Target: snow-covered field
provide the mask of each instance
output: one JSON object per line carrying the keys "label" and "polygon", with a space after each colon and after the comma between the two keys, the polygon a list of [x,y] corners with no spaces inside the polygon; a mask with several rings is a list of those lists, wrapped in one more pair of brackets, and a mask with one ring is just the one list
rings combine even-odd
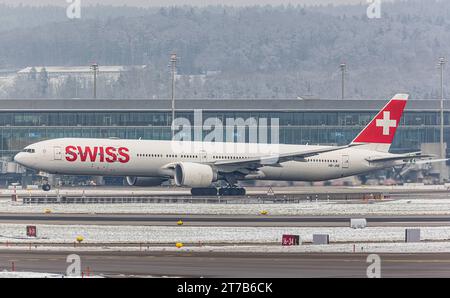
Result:
{"label": "snow-covered field", "polygon": [[[13,271],[15,272],[7,271],[0,271],[0,278],[81,278],[81,276],[67,276],[59,274],[48,273],[34,272],[29,272]],[[100,276],[83,276],[83,278],[103,278]]]}
{"label": "snow-covered field", "polygon": [[330,202],[303,202],[292,204],[215,204],[193,203],[175,203],[167,204],[163,203],[145,204],[79,204],[67,205],[57,204],[25,205],[4,200],[0,202],[0,213],[43,213],[45,209],[49,209],[54,213],[89,213],[146,214],[198,214],[221,215],[257,215],[263,210],[267,210],[269,215],[302,215],[306,216],[329,215],[364,215],[368,216],[373,215],[450,215],[450,199],[403,199],[391,201],[381,201],[368,203],[361,201],[360,203]]}
{"label": "snow-covered field", "polygon": [[[314,245],[310,244],[295,246],[285,246],[277,245],[267,246],[261,245],[217,246],[211,246],[191,247],[187,246],[179,249],[173,246],[164,248],[165,251],[215,252],[242,252],[265,253],[328,253],[354,253],[426,253],[431,252],[450,253],[450,242],[422,242],[420,243],[362,243],[356,244],[344,243],[324,245]],[[162,248],[154,247],[149,247],[146,251],[160,251]],[[130,248],[109,248],[112,249],[125,250]],[[134,250],[139,250],[139,248],[134,248]]]}
{"label": "snow-covered field", "polygon": [[[165,248],[165,251],[187,251],[232,252],[275,253],[299,253],[303,252],[310,253],[334,253],[336,252],[343,253],[426,253],[431,252],[450,253],[450,242],[422,242],[420,243],[362,243],[356,244],[344,243],[325,245],[313,245],[311,244],[295,246],[265,246],[261,245],[257,246],[253,245],[239,246],[213,246],[191,247],[185,247],[180,249],[173,247]],[[148,250],[161,250],[161,248],[151,247]]]}
{"label": "snow-covered field", "polygon": [[[188,252],[226,252],[277,253],[450,253],[450,242],[437,241],[435,242],[405,243],[396,242],[366,243],[359,243],[355,244],[347,243],[334,243],[327,245],[322,245],[304,244],[296,246],[266,245],[257,244],[243,245],[232,245],[228,244],[220,245],[204,245],[200,246],[186,245],[182,248],[178,248],[174,245],[158,246],[116,246],[112,245],[104,246],[62,246],[40,245],[36,248],[32,246],[31,251],[51,251],[58,252],[76,253],[81,251],[86,252],[112,251],[123,252]],[[11,250],[15,251],[19,250],[30,251],[28,246],[1,246],[0,251],[6,251]]]}
{"label": "snow-covered field", "polygon": [[[306,192],[313,193],[338,192],[342,191],[367,193],[374,190],[383,192],[398,191],[413,191],[414,193],[405,193],[401,196],[411,196],[411,199],[404,199],[366,202],[361,200],[348,202],[342,201],[327,201],[312,202],[304,201],[292,204],[275,204],[269,203],[253,204],[231,203],[226,204],[184,203],[122,204],[83,204],[64,205],[58,204],[24,205],[20,201],[15,203],[10,201],[10,196],[16,191],[9,189],[0,189],[0,193],[3,197],[0,201],[0,213],[41,213],[48,208],[54,213],[110,213],[175,214],[246,215],[257,214],[266,209],[270,215],[303,215],[307,216],[326,215],[431,215],[450,215],[450,193],[441,192],[448,189],[450,185],[408,185],[401,186],[341,187],[336,188],[330,187],[303,187],[275,189],[275,192],[280,191],[297,193]],[[101,195],[105,196],[112,195],[164,196],[172,194],[187,194],[188,190],[181,188],[86,188],[85,190],[76,188],[65,188],[60,190],[54,189],[47,193],[40,190],[16,190],[19,197],[31,195],[48,195],[55,196],[57,192],[62,196],[77,195]],[[252,193],[265,193],[267,188],[253,188]],[[417,191],[427,191],[427,193],[415,192]],[[434,194],[437,190],[441,191]]]}
{"label": "snow-covered field", "polygon": [[[105,243],[109,244],[126,243],[147,243],[151,244],[162,243],[174,244],[178,242],[188,243],[219,244],[258,243],[265,244],[280,243],[283,234],[298,234],[303,242],[312,242],[312,234],[329,234],[331,242],[337,243],[348,242],[354,243],[361,242],[381,242],[400,241],[404,239],[405,227],[371,227],[359,230],[346,227],[229,227],[207,227],[167,226],[160,227],[154,226],[130,226],[76,225],[37,225],[38,238],[26,238],[25,233],[25,224],[1,224],[0,229],[0,242],[21,243],[74,243],[77,236],[82,236],[85,243]],[[450,241],[450,227],[427,227],[421,229],[421,240]]]}
{"label": "snow-covered field", "polygon": [[[420,243],[361,243],[357,244],[343,243],[324,245],[314,245],[310,244],[295,246],[283,246],[279,245],[275,246],[252,245],[240,246],[215,246],[187,247],[181,248],[181,250],[190,251],[238,252],[269,253],[299,253],[303,252],[308,253],[333,253],[337,252],[342,253],[410,253],[425,253],[429,252],[450,253],[450,242],[422,242]],[[165,251],[179,251],[180,249],[173,247],[167,247]],[[161,248],[151,247],[149,250],[161,250]]]}
{"label": "snow-covered field", "polygon": [[64,276],[60,274],[45,273],[33,272],[18,272],[4,271],[0,271],[0,278],[64,278]]}

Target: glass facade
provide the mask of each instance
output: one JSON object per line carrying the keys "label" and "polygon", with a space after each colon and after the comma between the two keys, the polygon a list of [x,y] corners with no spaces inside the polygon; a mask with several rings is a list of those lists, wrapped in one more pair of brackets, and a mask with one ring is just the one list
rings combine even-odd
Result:
{"label": "glass facade", "polygon": [[[170,124],[171,120],[171,111],[112,111],[108,112],[88,111],[38,111],[34,112],[12,111],[0,111],[0,155],[10,157],[28,145],[32,143],[47,139],[66,137],[101,138],[115,137],[125,139],[140,139],[166,140],[171,138]],[[241,118],[246,119],[253,117],[257,120],[264,118],[268,119],[279,118],[279,142],[287,144],[333,144],[340,145],[349,143],[377,112],[375,111],[317,111],[260,111],[256,112],[248,111],[215,111],[203,111],[203,120],[210,117],[216,117],[225,123],[227,118]],[[428,143],[439,142],[439,126],[440,120],[438,111],[406,111],[403,117],[395,138],[391,151],[398,152],[420,150],[420,143]],[[445,140],[450,140],[450,112],[445,112]],[[175,116],[187,118],[193,123],[193,112],[179,111]]]}

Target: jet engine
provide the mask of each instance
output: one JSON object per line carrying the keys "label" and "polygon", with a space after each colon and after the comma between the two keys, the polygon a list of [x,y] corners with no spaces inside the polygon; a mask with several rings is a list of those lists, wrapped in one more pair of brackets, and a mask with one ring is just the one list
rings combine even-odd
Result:
{"label": "jet engine", "polygon": [[217,181],[217,172],[211,166],[207,165],[189,162],[181,162],[176,165],[174,178],[177,186],[184,186],[196,188],[209,187],[213,182]]}
{"label": "jet engine", "polygon": [[142,187],[149,186],[159,186],[164,182],[168,180],[166,178],[156,177],[141,177],[127,176],[126,179],[127,184],[131,186],[144,186]]}

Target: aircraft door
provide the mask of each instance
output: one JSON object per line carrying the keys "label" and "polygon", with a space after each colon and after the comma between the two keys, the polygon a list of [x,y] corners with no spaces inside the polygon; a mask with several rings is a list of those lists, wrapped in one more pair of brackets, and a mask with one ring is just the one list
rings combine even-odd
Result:
{"label": "aircraft door", "polygon": [[200,158],[200,160],[203,164],[203,162],[207,162],[208,160],[207,152],[204,150],[200,150],[199,154]]}
{"label": "aircraft door", "polygon": [[54,149],[54,160],[61,160],[62,158],[62,151],[61,147],[55,146]]}
{"label": "aircraft door", "polygon": [[342,168],[346,169],[349,168],[349,156],[347,155],[342,155]]}

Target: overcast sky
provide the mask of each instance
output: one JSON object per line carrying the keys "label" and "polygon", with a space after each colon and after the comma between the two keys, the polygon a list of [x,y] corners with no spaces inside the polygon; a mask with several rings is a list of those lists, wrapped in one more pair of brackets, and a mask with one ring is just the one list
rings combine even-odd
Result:
{"label": "overcast sky", "polygon": [[[194,6],[217,5],[244,6],[261,5],[272,4],[270,5],[293,4],[305,4],[309,5],[314,4],[336,4],[334,5],[343,4],[367,4],[367,0],[80,0],[82,5],[94,5],[98,4],[111,5],[115,5],[142,6],[146,7],[157,6],[190,5]],[[19,4],[36,6],[45,5],[58,5],[67,6],[67,0],[0,0],[0,4],[19,5]]]}

